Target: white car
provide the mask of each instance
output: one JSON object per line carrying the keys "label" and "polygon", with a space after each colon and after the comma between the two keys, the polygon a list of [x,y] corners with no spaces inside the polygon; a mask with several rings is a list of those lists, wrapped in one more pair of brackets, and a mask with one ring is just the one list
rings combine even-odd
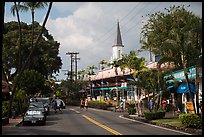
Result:
{"label": "white car", "polygon": [[41,110],[31,109],[32,108],[28,109],[24,116],[23,117],[23,125],[32,124],[39,124],[44,125],[46,124],[46,120],[45,116],[42,112]]}

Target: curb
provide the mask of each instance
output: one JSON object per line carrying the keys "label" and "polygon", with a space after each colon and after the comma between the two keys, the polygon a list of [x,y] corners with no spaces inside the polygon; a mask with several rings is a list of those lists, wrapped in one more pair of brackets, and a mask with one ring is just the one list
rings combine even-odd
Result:
{"label": "curb", "polygon": [[14,126],[16,126],[16,127],[20,126],[23,122],[23,120],[22,120]]}
{"label": "curb", "polygon": [[123,115],[123,117],[131,119],[140,121],[146,123],[159,126],[172,129],[176,130],[181,131],[195,135],[202,135],[202,129],[197,129],[189,128],[174,126],[164,123],[153,122],[145,119],[141,117],[135,116],[137,117],[132,117],[127,114]]}

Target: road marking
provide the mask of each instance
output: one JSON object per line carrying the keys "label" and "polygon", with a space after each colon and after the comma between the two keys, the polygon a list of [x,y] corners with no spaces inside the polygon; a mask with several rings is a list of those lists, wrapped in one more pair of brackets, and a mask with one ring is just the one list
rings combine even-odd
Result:
{"label": "road marking", "polygon": [[99,126],[112,133],[116,135],[122,135],[122,134],[104,125],[99,123],[99,122],[96,121],[85,115],[82,115],[83,117],[95,124]]}
{"label": "road marking", "polygon": [[132,119],[126,118],[121,115],[121,116],[118,117],[131,121],[140,123],[151,126],[163,129],[175,132],[188,135],[193,135],[185,132],[184,132],[171,129],[170,129],[163,127],[159,126],[146,123],[136,120]]}
{"label": "road marking", "polygon": [[68,109],[71,110],[79,114],[80,112],[74,109]]}

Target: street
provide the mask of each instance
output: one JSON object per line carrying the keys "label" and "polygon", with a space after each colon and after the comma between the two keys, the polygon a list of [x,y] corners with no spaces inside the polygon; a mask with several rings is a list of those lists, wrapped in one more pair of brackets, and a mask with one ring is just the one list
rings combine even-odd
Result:
{"label": "street", "polygon": [[148,124],[143,123],[138,121],[133,121],[120,117],[127,112],[115,112],[103,110],[89,108],[88,111],[84,110],[80,110],[79,107],[73,106],[66,106],[66,109],[64,109],[62,114],[60,113],[55,114],[52,109],[50,114],[47,118],[46,125],[44,126],[38,126],[34,125],[28,126],[23,126],[21,125],[17,127],[3,128],[1,133],[4,135],[181,135],[185,134],[185,133],[156,126]]}

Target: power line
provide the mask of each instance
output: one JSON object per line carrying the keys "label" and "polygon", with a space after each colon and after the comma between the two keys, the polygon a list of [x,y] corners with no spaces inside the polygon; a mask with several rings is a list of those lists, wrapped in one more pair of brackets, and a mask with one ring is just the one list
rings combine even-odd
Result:
{"label": "power line", "polygon": [[[135,24],[131,27],[125,32],[124,31],[123,36],[128,32],[134,28],[134,27],[138,25],[139,22],[143,20],[144,19],[146,19],[147,17],[147,16],[144,18],[142,18],[142,20],[139,20],[136,24],[135,26]],[[148,13],[150,14],[151,13],[162,4],[160,2],[157,7],[156,5],[155,8]]]}
{"label": "power line", "polygon": [[[103,41],[108,42],[107,40],[113,37],[114,36],[116,35],[114,35],[115,33],[116,32],[108,33],[113,30],[112,29],[113,28],[112,26],[111,31],[110,29],[106,34],[110,33],[109,34],[111,35],[108,35],[108,37],[104,39],[100,39],[103,40],[100,42],[105,42]],[[130,20],[128,20],[125,24],[121,25],[120,29],[121,27],[121,29],[126,25],[132,20],[135,19],[133,18],[139,14],[136,14],[138,13],[134,14],[134,16],[132,16]],[[130,10],[131,11],[127,13],[129,14],[125,14],[127,15],[123,17],[122,20],[123,20],[135,10],[133,9],[137,9],[135,8],[139,5],[137,4],[135,7]],[[147,5],[151,2],[146,3],[144,6],[143,6],[139,12],[143,11],[145,8],[146,6],[147,8]],[[124,22],[121,21],[120,23],[122,24]],[[98,40],[97,42],[99,42]]]}

